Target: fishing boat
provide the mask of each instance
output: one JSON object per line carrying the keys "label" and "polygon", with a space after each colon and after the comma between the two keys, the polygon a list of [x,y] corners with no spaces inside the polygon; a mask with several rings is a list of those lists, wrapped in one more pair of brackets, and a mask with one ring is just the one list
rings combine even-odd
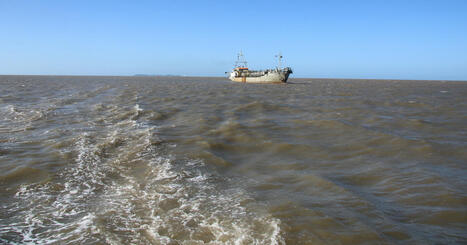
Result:
{"label": "fishing boat", "polygon": [[257,70],[249,70],[247,63],[241,51],[237,56],[237,60],[232,71],[230,72],[225,72],[229,75],[229,79],[235,82],[252,83],[286,83],[288,78],[291,73],[293,73],[290,67],[281,68],[281,59],[284,57],[280,54],[276,55],[278,59],[278,65],[275,69]]}

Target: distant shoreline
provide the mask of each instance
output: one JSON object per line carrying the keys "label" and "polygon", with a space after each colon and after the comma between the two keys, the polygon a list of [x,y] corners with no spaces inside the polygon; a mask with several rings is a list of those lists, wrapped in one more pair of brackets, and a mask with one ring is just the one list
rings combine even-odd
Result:
{"label": "distant shoreline", "polygon": [[132,76],[139,77],[187,77],[184,75],[178,75],[168,74],[164,75],[150,74],[135,74]]}

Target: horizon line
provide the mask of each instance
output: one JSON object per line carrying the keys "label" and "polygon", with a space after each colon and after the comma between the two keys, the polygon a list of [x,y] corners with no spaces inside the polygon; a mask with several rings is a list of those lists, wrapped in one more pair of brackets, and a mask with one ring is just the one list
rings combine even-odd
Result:
{"label": "horizon line", "polygon": [[[0,74],[0,76],[40,76],[63,77],[138,77],[172,77],[195,78],[220,78],[229,79],[224,76],[213,76],[209,75],[205,76],[199,75],[149,75],[145,74],[123,75],[79,75],[73,74],[69,75],[47,74]],[[406,79],[384,78],[344,78],[322,77],[291,77],[288,79],[314,79],[337,80],[382,80],[387,81],[385,80],[408,81],[442,81],[463,82],[467,82],[467,80],[443,79]]]}

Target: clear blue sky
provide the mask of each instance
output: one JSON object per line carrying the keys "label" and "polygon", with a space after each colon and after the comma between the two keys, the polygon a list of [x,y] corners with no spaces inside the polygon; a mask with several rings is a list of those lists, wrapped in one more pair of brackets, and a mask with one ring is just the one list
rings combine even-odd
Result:
{"label": "clear blue sky", "polygon": [[380,0],[362,1],[178,1],[167,0],[163,1],[45,1],[0,0],[0,74],[115,75],[132,75],[137,73],[221,76],[231,69],[238,51],[242,49],[252,69],[268,68],[275,65],[274,55],[281,50],[287,64],[293,68],[295,77],[361,78],[440,79],[467,80],[467,1],[440,0],[436,1],[422,0],[384,1]]}

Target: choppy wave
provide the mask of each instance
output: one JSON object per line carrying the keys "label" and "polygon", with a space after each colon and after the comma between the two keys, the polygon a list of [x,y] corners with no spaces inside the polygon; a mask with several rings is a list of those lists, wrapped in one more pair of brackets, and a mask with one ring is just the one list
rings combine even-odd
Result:
{"label": "choppy wave", "polygon": [[19,131],[24,131],[28,129],[31,125],[32,121],[38,120],[44,117],[44,112],[40,110],[31,109],[23,108],[19,108],[15,106],[10,104],[2,107],[0,107],[0,114],[2,117],[0,120],[0,133],[9,133]]}

